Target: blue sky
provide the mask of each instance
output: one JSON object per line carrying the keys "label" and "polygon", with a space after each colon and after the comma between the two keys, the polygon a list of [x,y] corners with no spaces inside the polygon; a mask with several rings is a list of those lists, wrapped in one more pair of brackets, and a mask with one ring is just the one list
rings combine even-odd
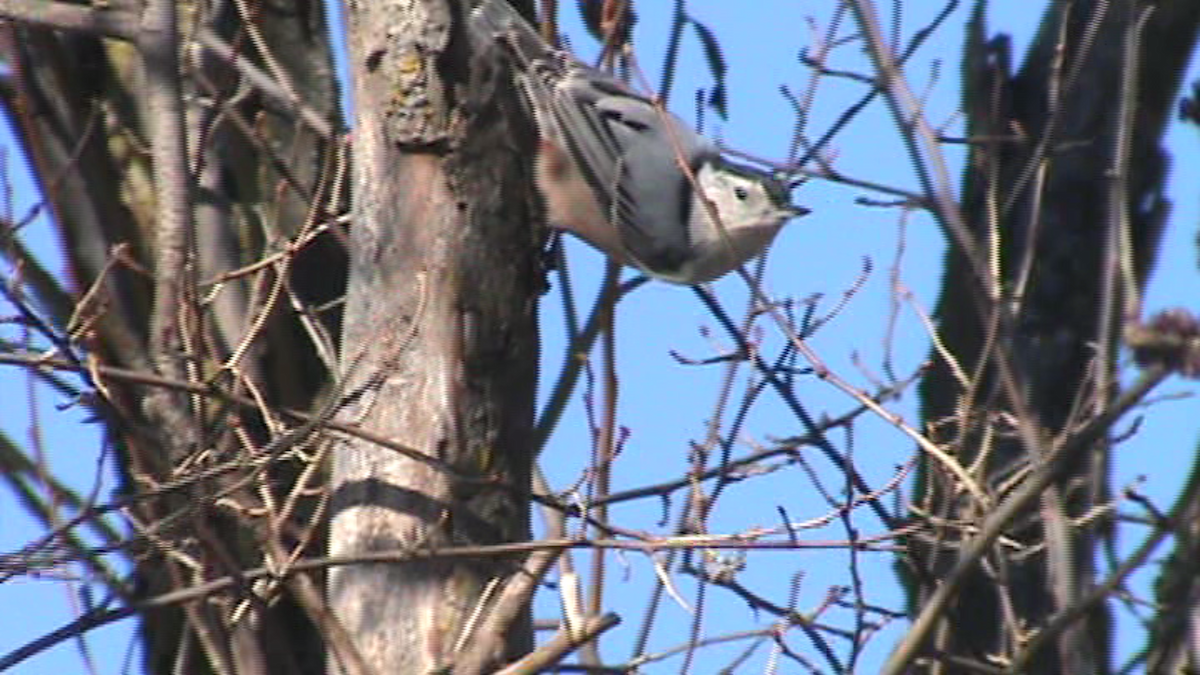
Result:
{"label": "blue sky", "polygon": [[[891,349],[882,340],[891,309],[893,274],[913,293],[914,303],[928,312],[936,302],[943,245],[931,220],[916,213],[903,223],[894,210],[864,208],[853,201],[866,192],[813,181],[796,195],[814,214],[785,228],[771,254],[765,285],[771,293],[801,298],[820,293],[827,308],[858,280],[866,257],[874,270],[844,312],[811,341],[833,369],[857,386],[870,387],[870,374],[881,374],[886,354],[902,378],[927,357],[925,331],[908,306],[901,307]],[[631,433],[613,474],[616,486],[631,486],[679,475],[686,465],[689,440],[701,440],[719,388],[722,368],[681,366],[670,353],[705,359],[728,343],[689,289],[651,282],[622,303],[617,320],[621,398],[619,422]],[[692,0],[689,10],[717,33],[729,65],[730,120],[721,123],[708,115],[709,128],[729,146],[764,157],[785,159],[794,121],[788,104],[777,92],[781,83],[802,90],[809,75],[794,56],[813,36],[805,21],[811,16],[823,27],[832,3],[771,0],[749,3]],[[102,475],[101,495],[111,489],[93,430],[82,426],[78,410],[56,411],[61,401],[41,390],[29,406],[25,379],[11,367],[0,380],[0,426],[16,438],[28,438],[30,408],[38,411],[46,464],[84,489]],[[1196,434],[1194,398],[1162,401],[1149,410],[1137,435],[1116,451],[1113,484],[1119,487],[1144,474],[1143,490],[1165,508],[1189,468]],[[1196,132],[1175,125],[1166,142],[1176,154],[1171,181],[1177,201],[1146,301],[1148,312],[1185,302],[1184,289],[1196,289],[1194,227],[1200,220],[1200,197],[1183,187],[1200,185]],[[797,521],[823,514],[828,510],[800,475],[790,471],[737,485],[721,501],[709,526],[715,533],[776,524],[781,506]],[[884,107],[876,104],[833,142],[838,168],[855,177],[910,188],[916,183]],[[797,607],[803,611],[817,605],[831,585],[846,583],[847,554],[808,552],[751,553],[742,579],[764,594],[781,598],[795,574],[804,572]],[[0,633],[11,648],[70,619],[78,604],[64,583],[20,578],[0,587],[0,606],[25,610],[0,612]],[[915,90],[929,90],[928,114],[936,125],[952,119],[958,102],[958,59],[968,3],[964,4],[907,70]],[[645,556],[611,556],[609,598],[625,622],[605,637],[604,652],[613,661],[626,658],[655,570]],[[881,485],[912,454],[912,445],[882,421],[868,418],[855,428],[855,462],[873,484]],[[579,395],[543,458],[555,487],[573,486],[588,463],[590,443]],[[650,82],[657,82],[671,3],[641,2],[637,52]],[[709,593],[703,636],[763,626],[769,622],[720,590]],[[991,30],[1013,33],[1017,55],[1036,27],[1042,3],[994,3]],[[130,644],[131,622],[88,636],[99,674],[120,673]],[[740,448],[801,432],[775,402],[767,400],[752,415]],[[862,556],[867,599],[896,609],[903,607],[887,555]],[[690,120],[692,90],[710,84],[695,40],[688,40],[671,107]],[[825,82],[807,131],[818,136],[863,88],[858,83]],[[553,293],[543,301],[543,388],[550,383],[562,357],[561,321]],[[15,550],[37,535],[7,492],[0,492],[0,553]],[[16,673],[83,672],[77,645],[63,645],[15,669]],[[854,407],[854,401],[816,380],[799,385],[809,411],[835,415]],[[600,255],[572,241],[569,253],[581,300],[591,297],[601,268]],[[689,627],[688,610],[668,600],[651,651],[677,644]],[[35,200],[11,142],[0,138],[18,216]],[[615,507],[611,517],[626,526],[660,532],[657,503]],[[877,637],[858,671],[873,672],[904,627],[897,623]],[[926,24],[942,2],[908,2],[902,25],[905,37]],[[55,241],[43,217],[22,232],[28,244],[52,256]],[[743,311],[745,293],[739,280],[727,278],[715,286],[734,317]],[[1140,638],[1125,614],[1118,631],[1118,662],[1138,648]],[[562,3],[566,30],[582,53],[591,54],[591,41],[580,32],[571,3]],[[741,647],[707,651],[692,672],[714,672]],[[864,68],[853,47],[843,47],[835,57],[840,68]],[[917,424],[915,393],[911,392],[894,408]],[[879,523],[863,512],[855,521],[863,536],[881,533]],[[800,533],[807,540],[843,538],[837,526]],[[689,606],[696,601],[690,579],[676,576],[677,589]],[[557,599],[543,593],[538,615],[552,615]],[[1160,393],[1191,393],[1191,386],[1173,380]],[[811,657],[803,637],[793,631],[788,642]],[[651,667],[646,672],[676,672],[678,660]],[[763,647],[748,670],[766,665],[768,649]],[[957,177],[962,155],[951,149],[952,174]],[[832,470],[817,460],[814,467],[832,482]],[[1121,545],[1135,546],[1139,536],[1131,530]],[[906,244],[902,258],[895,253],[900,236]],[[1175,456],[1159,448],[1190,448]],[[767,329],[766,349],[778,343]],[[1143,574],[1138,591],[1145,595],[1148,579]],[[1188,82],[1200,76],[1194,63]],[[589,559],[576,553],[577,566]]]}

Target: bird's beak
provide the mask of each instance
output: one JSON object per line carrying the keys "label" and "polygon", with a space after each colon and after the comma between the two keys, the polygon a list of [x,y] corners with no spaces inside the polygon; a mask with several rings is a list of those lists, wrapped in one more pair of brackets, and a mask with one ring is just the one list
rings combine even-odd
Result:
{"label": "bird's beak", "polygon": [[804,207],[792,205],[788,205],[781,208],[782,212],[787,214],[789,218],[802,217],[811,213],[811,210]]}

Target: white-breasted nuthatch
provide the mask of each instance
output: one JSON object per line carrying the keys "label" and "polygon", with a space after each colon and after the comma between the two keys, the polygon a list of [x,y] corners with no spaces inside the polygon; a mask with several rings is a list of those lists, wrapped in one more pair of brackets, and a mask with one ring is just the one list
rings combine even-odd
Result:
{"label": "white-breasted nuthatch", "polygon": [[717,146],[622,82],[547,44],[506,0],[483,0],[471,13],[468,30],[480,51],[503,40],[516,59],[516,80],[531,108],[540,138],[535,177],[551,224],[574,233],[621,263],[635,267],[655,277],[678,284],[698,284],[718,278],[764,250],[788,219],[809,212],[791,204],[787,187],[768,173],[724,159]]}

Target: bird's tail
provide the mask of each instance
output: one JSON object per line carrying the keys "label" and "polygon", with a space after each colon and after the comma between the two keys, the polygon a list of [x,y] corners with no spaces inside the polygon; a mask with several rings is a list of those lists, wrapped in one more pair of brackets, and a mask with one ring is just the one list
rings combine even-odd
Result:
{"label": "bird's tail", "polygon": [[469,33],[477,51],[484,52],[499,41],[507,45],[524,68],[536,63],[555,59],[557,52],[545,42],[535,28],[505,0],[484,0],[471,11],[468,23]]}

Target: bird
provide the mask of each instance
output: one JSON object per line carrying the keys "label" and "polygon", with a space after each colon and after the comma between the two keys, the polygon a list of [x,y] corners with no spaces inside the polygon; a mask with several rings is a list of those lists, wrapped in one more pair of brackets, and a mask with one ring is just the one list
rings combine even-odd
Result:
{"label": "bird", "polygon": [[506,0],[484,0],[470,12],[467,31],[478,52],[501,44],[514,60],[514,80],[531,111],[539,138],[534,175],[550,225],[575,235],[613,259],[663,281],[684,285],[706,283],[722,276],[763,251],[789,219],[808,214],[808,209],[792,204],[787,184],[771,173],[727,159],[716,144],[620,80],[547,43]]}

